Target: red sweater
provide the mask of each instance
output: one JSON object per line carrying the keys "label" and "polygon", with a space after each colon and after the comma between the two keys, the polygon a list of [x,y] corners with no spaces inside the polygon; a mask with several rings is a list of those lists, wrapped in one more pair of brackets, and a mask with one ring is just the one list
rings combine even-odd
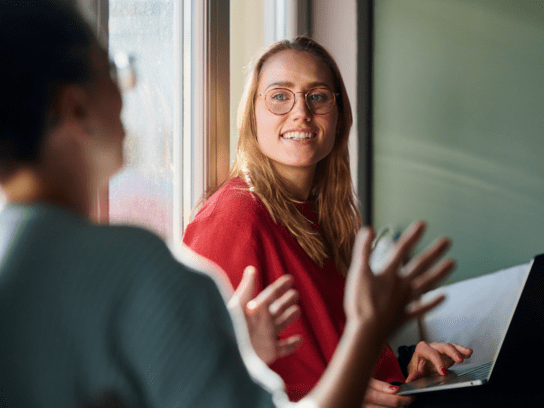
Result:
{"label": "red sweater", "polygon": [[[247,184],[237,177],[228,182],[208,200],[185,231],[184,241],[191,249],[216,263],[225,270],[233,286],[237,287],[241,280],[244,268],[249,265],[255,266],[258,273],[258,292],[284,274],[290,274],[294,277],[295,288],[299,293],[299,304],[302,312],[301,317],[281,334],[282,339],[298,333],[303,337],[303,344],[296,352],[273,363],[270,367],[284,379],[290,399],[297,401],[307,394],[316,384],[329,362],[338,343],[346,322],[343,306],[345,279],[338,271],[333,262],[327,259],[322,268],[315,264],[281,222],[275,223],[261,200],[247,190]],[[388,382],[405,380],[391,347],[386,346],[374,372],[374,378]],[[317,226],[317,219],[309,201],[299,207],[300,212]]]}

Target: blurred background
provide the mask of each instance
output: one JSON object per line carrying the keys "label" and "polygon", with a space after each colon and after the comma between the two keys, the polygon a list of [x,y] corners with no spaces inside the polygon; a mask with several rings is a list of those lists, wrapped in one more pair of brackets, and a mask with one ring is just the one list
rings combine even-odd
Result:
{"label": "blurred background", "polygon": [[524,0],[376,0],[374,12],[375,35],[373,119],[374,135],[374,224],[379,227],[390,224],[395,232],[401,231],[414,217],[429,221],[429,235],[446,234],[453,238],[452,254],[458,259],[458,269],[449,281],[459,280],[529,261],[533,256],[544,251],[544,2]]}

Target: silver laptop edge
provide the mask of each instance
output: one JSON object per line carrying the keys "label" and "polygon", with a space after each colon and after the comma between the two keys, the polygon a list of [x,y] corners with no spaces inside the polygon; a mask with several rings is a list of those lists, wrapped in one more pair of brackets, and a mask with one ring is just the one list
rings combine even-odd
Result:
{"label": "silver laptop edge", "polygon": [[[436,384],[436,380],[440,377],[445,377],[442,381],[446,382],[451,378],[455,378],[457,375],[449,376],[440,376],[437,374],[428,379],[424,378],[419,379],[405,385],[401,385],[397,395],[409,395],[419,393],[459,388],[482,385],[489,381],[511,324],[515,313],[520,301],[521,296],[525,288],[529,276],[535,261],[534,257],[530,263],[525,277],[517,295],[507,324],[501,338],[494,356],[488,373],[486,379],[470,380],[448,384]],[[458,370],[452,370],[456,374],[463,374],[463,372],[474,368],[474,365],[470,368],[459,365]],[[434,383],[430,385],[426,385],[427,381]],[[488,364],[483,362],[481,365]]]}

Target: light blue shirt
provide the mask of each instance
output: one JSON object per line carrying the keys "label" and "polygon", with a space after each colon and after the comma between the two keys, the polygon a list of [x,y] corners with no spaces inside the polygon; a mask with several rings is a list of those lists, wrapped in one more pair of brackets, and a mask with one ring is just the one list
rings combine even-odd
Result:
{"label": "light blue shirt", "polygon": [[242,360],[228,311],[213,279],[177,262],[162,240],[151,233],[134,227],[95,225],[67,210],[51,205],[20,206],[8,205],[0,215],[0,407],[78,407],[84,400],[108,391],[116,392],[128,407],[252,407],[273,407],[272,396],[253,380]]}

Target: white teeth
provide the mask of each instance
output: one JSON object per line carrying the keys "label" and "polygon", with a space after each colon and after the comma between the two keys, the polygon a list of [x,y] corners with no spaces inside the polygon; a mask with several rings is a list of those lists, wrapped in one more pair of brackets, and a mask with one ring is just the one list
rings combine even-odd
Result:
{"label": "white teeth", "polygon": [[313,138],[315,135],[314,133],[298,132],[288,132],[282,135],[282,137],[286,139],[298,140],[302,140],[309,139]]}

